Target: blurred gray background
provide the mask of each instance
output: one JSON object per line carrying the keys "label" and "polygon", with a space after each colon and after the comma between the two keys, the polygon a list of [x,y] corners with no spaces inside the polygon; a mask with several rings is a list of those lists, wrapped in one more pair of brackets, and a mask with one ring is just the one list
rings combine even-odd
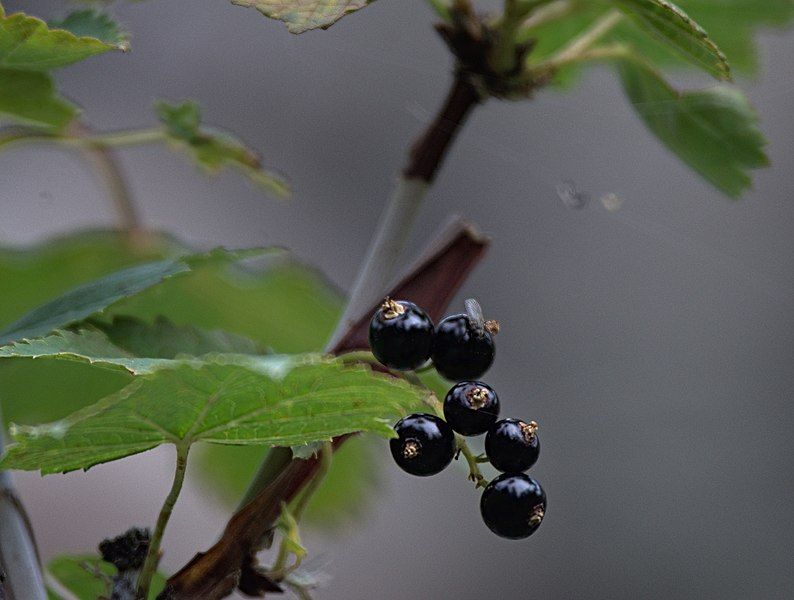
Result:
{"label": "blurred gray background", "polygon": [[[505,413],[541,422],[543,455],[533,472],[549,493],[549,515],[536,536],[520,543],[494,537],[480,521],[477,494],[455,468],[431,479],[413,479],[394,467],[383,444],[385,490],[369,518],[335,536],[305,533],[313,561],[334,577],[316,596],[327,600],[368,598],[536,598],[544,599],[727,598],[794,598],[794,434],[794,260],[792,34],[764,34],[760,43],[762,77],[739,81],[761,113],[774,167],[758,173],[754,191],[736,204],[723,198],[666,152],[635,117],[609,69],[592,70],[570,94],[544,90],[532,103],[488,102],[464,129],[422,212],[411,250],[418,250],[449,213],[463,213],[494,237],[493,248],[460,297],[476,295],[503,325],[496,364],[487,377],[501,395]],[[236,131],[294,183],[295,199],[285,203],[263,196],[233,173],[207,180],[180,156],[158,147],[125,150],[121,157],[145,222],[201,245],[282,244],[321,268],[344,289],[350,285],[409,142],[437,107],[449,82],[450,58],[430,26],[432,15],[420,0],[382,0],[325,32],[289,36],[283,26],[221,0],[173,0],[116,6],[116,14],[134,35],[132,54],[99,57],[58,73],[58,81],[97,128],[151,126],[153,99],[197,98],[208,122]],[[171,478],[172,454],[164,449],[71,476],[16,475],[45,555],[93,549],[98,540],[133,523],[152,523]],[[4,244],[32,242],[76,228],[110,225],[115,217],[100,188],[75,155],[51,149],[27,148],[0,154],[0,239]],[[212,542],[223,526],[225,511],[193,483],[180,501],[166,536],[164,565],[172,569]],[[594,198],[585,209],[572,211],[557,197],[555,186],[570,179]],[[11,1],[5,7],[51,16],[55,3]],[[622,200],[619,210],[606,210],[598,198],[612,192]]]}

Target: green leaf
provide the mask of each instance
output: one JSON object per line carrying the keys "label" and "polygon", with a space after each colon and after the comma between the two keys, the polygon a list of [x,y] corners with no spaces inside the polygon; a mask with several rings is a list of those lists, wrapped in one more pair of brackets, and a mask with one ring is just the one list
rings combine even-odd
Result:
{"label": "green leaf", "polygon": [[14,292],[0,294],[0,327],[6,326],[33,308],[72,288],[126,267],[184,254],[187,250],[170,238],[157,234],[142,234],[133,244],[128,236],[114,231],[91,231],[77,233],[49,240],[31,247],[0,247],[0,280],[5,288]]}
{"label": "green leaf", "polygon": [[63,20],[50,21],[50,27],[69,31],[79,37],[91,37],[124,51],[129,50],[128,35],[109,15],[94,8],[88,8],[72,11]]}
{"label": "green leaf", "polygon": [[163,316],[158,316],[151,325],[138,318],[116,315],[110,323],[97,320],[90,323],[106,334],[112,343],[135,356],[157,358],[177,358],[181,356],[201,356],[212,353],[263,354],[265,350],[262,345],[249,338],[220,330],[207,330],[191,326],[179,326]]}
{"label": "green leaf", "polygon": [[299,34],[314,29],[326,29],[344,16],[367,6],[373,0],[230,0],[236,5],[255,8],[267,17],[279,20],[285,23],[290,33]]}
{"label": "green leaf", "polygon": [[[47,568],[50,574],[64,590],[80,600],[96,600],[101,597],[109,598],[111,590],[111,579],[116,573],[115,567],[94,555],[81,555],[79,556],[59,556],[50,561]],[[156,573],[153,578],[149,596],[152,600],[165,588],[166,578],[160,573]],[[57,591],[50,589],[50,597],[59,600],[65,600]]]}
{"label": "green leaf", "polygon": [[748,171],[769,165],[763,150],[765,140],[757,125],[757,116],[742,93],[735,88],[720,86],[701,91],[677,92],[655,70],[635,61],[623,61],[619,67],[624,89],[638,114],[652,132],[672,151],[688,165],[716,187],[731,197],[738,197],[752,182]]}
{"label": "green leaf", "polygon": [[200,168],[207,173],[215,174],[225,166],[237,169],[256,185],[279,197],[284,197],[290,194],[289,186],[280,176],[263,168],[259,156],[231,134],[215,129],[201,126],[200,108],[195,102],[188,101],[174,105],[158,101],[155,106],[156,113],[166,129],[172,145],[187,152]]}
{"label": "green leaf", "polygon": [[617,5],[628,15],[651,34],[668,43],[695,64],[719,79],[730,79],[730,69],[726,57],[708,35],[704,29],[676,5],[665,0],[616,0]]}
{"label": "green leaf", "polygon": [[[680,0],[675,4],[706,30],[710,37],[726,56],[734,71],[752,75],[757,69],[757,54],[755,36],[761,29],[786,27],[794,20],[794,0]],[[565,5],[556,5],[564,8],[553,19],[523,28],[518,36],[521,41],[535,38],[536,44],[529,57],[533,63],[549,58],[615,6],[615,0],[571,0]],[[690,67],[692,63],[684,60],[668,43],[664,43],[633,21],[627,20],[602,39],[604,43],[615,42],[629,44],[644,58],[658,67]],[[557,78],[557,82],[568,83],[578,70],[569,68],[563,70]]]}
{"label": "green leaf", "polygon": [[216,250],[204,254],[182,257],[178,259],[169,259],[132,267],[80,286],[33,310],[0,332],[0,344],[19,339],[36,337],[103,311],[113,304],[124,298],[138,293],[173,276],[189,272],[196,267],[209,262],[219,261],[228,263],[245,257],[246,253]]}
{"label": "green leaf", "polygon": [[[121,336],[128,314],[142,319],[144,327],[151,327],[165,314],[174,327],[221,329],[247,335],[259,346],[281,353],[320,352],[340,315],[343,297],[319,273],[283,255],[257,268],[238,269],[222,264],[210,264],[186,277],[172,278],[108,308],[107,319],[118,316],[119,332],[105,329],[115,346],[140,357],[148,352],[134,341],[137,335]],[[71,288],[124,267],[185,253],[186,249],[168,237],[152,234],[135,245],[118,232],[93,231],[80,233],[20,249],[0,247],[0,282],[14,293],[0,295],[0,326],[7,324],[34,307]],[[54,421],[118,391],[133,380],[127,370],[100,369],[75,360],[19,360],[0,360],[0,398],[6,420],[29,424]],[[308,523],[328,529],[357,520],[372,503],[380,483],[378,459],[383,449],[372,436],[355,436],[335,452],[332,469],[314,495],[304,517]],[[206,489],[231,505],[236,505],[267,449],[260,446],[226,446],[207,444],[197,446],[191,461],[192,476],[199,477]],[[151,344],[149,352],[161,358],[172,358],[167,350]],[[348,492],[351,487],[359,491],[352,498]]]}
{"label": "green leaf", "polygon": [[199,441],[228,444],[296,445],[331,439],[335,436],[357,431],[369,431],[389,437],[394,433],[389,422],[418,403],[424,392],[401,381],[376,373],[363,366],[347,367],[340,362],[315,356],[285,356],[245,357],[237,355],[216,355],[215,362],[173,361],[172,368],[164,368],[138,378],[119,392],[54,423],[30,427],[12,425],[10,432],[15,441],[0,463],[0,468],[39,470],[44,474],[71,471],[122,458],[170,442],[183,448]]}
{"label": "green leaf", "polygon": [[7,15],[0,4],[0,68],[27,71],[47,71],[78,62],[92,56],[104,53],[119,46],[91,37],[79,37],[72,32],[61,29],[50,29],[43,20],[18,12]]}
{"label": "green leaf", "polygon": [[23,125],[59,130],[65,127],[78,113],[76,106],[59,96],[56,91],[51,77],[45,73],[30,71],[23,71],[0,68],[0,122],[6,121]]}

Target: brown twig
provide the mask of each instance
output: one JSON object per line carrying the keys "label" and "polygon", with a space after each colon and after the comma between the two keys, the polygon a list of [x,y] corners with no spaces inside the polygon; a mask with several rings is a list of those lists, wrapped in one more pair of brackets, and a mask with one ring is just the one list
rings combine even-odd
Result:
{"label": "brown twig", "polygon": [[[253,566],[252,557],[280,514],[282,502],[291,500],[315,474],[319,465],[318,459],[314,457],[304,460],[292,460],[276,478],[230,519],[220,540],[206,552],[198,554],[184,567],[169,579],[165,589],[158,598],[162,600],[185,600],[199,598],[210,600],[223,598],[233,592],[241,578],[250,579]],[[428,254],[389,292],[395,298],[408,298],[423,306],[433,320],[441,318],[460,287],[486,251],[489,242],[474,227],[457,219],[433,245],[434,250]],[[333,349],[334,354],[366,348],[368,317],[363,315]],[[342,444],[349,436],[334,438],[334,449]]]}

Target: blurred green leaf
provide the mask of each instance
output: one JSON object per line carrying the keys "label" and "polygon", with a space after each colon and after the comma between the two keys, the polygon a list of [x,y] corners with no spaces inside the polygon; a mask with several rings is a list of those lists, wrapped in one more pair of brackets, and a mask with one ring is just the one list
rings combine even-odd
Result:
{"label": "blurred green leaf", "polygon": [[693,20],[677,6],[665,0],[617,0],[617,5],[631,18],[652,35],[669,44],[695,64],[719,79],[730,79],[730,68],[724,55],[700,25]]}
{"label": "blurred green leaf", "polygon": [[113,49],[118,49],[118,46],[92,37],[80,37],[69,31],[48,27],[44,21],[21,12],[6,14],[4,8],[0,4],[0,68],[27,71],[47,71],[74,63],[95,55],[101,54]]}
{"label": "blurred green leaf", "polygon": [[618,66],[624,89],[638,114],[652,132],[672,151],[688,165],[716,187],[731,197],[737,197],[752,184],[748,171],[769,165],[763,150],[765,140],[757,125],[757,116],[742,93],[735,88],[720,86],[700,91],[677,92],[653,69],[636,61],[624,61]]}
{"label": "blurred green leaf", "polygon": [[[755,38],[759,31],[766,28],[780,28],[791,24],[794,19],[794,0],[680,0],[675,4],[700,25],[725,55],[734,71],[747,74],[755,73],[757,69],[757,54]],[[523,28],[519,40],[535,39],[537,43],[530,56],[533,62],[546,59],[566,45],[570,40],[583,32],[608,11],[616,6],[615,0],[571,0],[557,5],[563,8],[558,17],[539,25]],[[635,23],[627,20],[619,25],[603,39],[604,43],[617,42],[630,44],[644,58],[659,67],[686,67],[690,64],[667,44],[661,42]],[[567,83],[578,69],[563,69],[559,76],[560,82]]]}
{"label": "blurred green leaf", "polygon": [[[96,600],[101,597],[109,598],[111,590],[111,579],[117,572],[115,567],[94,555],[80,555],[78,556],[59,556],[49,562],[47,569],[54,579],[67,591],[80,600]],[[165,588],[166,578],[160,573],[155,573],[150,590],[149,598],[153,599]],[[66,600],[54,590],[49,589],[50,598],[58,600]]]}
{"label": "blurred green leaf", "polygon": [[169,361],[162,359],[158,370],[139,377],[117,393],[56,422],[35,426],[11,426],[10,433],[14,440],[0,463],[0,468],[38,470],[45,474],[82,469],[142,452],[164,443],[171,443],[184,448],[199,441],[227,444],[295,445],[330,439],[335,436],[357,431],[368,431],[392,437],[391,420],[417,404],[423,392],[402,381],[374,372],[363,366],[347,367],[337,360],[305,355],[288,356],[244,357],[237,355],[217,355],[211,360]]}
{"label": "blurred green leaf", "polygon": [[212,262],[228,263],[259,254],[263,254],[266,250],[227,251],[220,248],[206,253],[183,256],[177,259],[168,259],[131,267],[82,285],[29,312],[0,332],[0,344],[19,339],[37,337],[55,329],[84,319],[94,314],[105,311],[111,305],[126,297],[132,296],[171,277],[189,272],[193,269]]}
{"label": "blurred green leaf", "polygon": [[134,244],[125,234],[111,231],[87,231],[49,240],[31,247],[0,247],[0,278],[4,288],[13,292],[0,294],[0,327],[6,326],[33,308],[75,287],[129,266],[183,254],[188,250],[172,239],[158,234],[147,234]]}
{"label": "blurred green leaf", "polygon": [[61,20],[50,21],[50,27],[68,31],[79,37],[90,37],[123,50],[128,50],[128,35],[108,14],[94,8],[88,8],[73,11]]}
{"label": "blurred green leaf", "polygon": [[5,121],[29,126],[59,130],[65,127],[78,113],[76,106],[58,95],[50,74],[32,71],[23,71],[0,68],[0,123]]}
{"label": "blurred green leaf", "polygon": [[137,318],[117,315],[109,322],[94,320],[90,323],[106,334],[111,342],[118,347],[136,356],[155,358],[175,358],[186,355],[199,356],[214,353],[262,354],[266,351],[259,343],[243,336],[219,330],[207,330],[190,326],[178,326],[165,317],[158,316],[152,324]]}
{"label": "blurred green leaf", "polygon": [[285,23],[289,31],[296,34],[319,28],[326,29],[344,16],[367,6],[373,0],[231,0],[233,4],[256,9],[267,17],[279,20]]}
{"label": "blurred green leaf", "polygon": [[[331,530],[360,519],[371,506],[382,481],[380,474],[381,458],[387,454],[387,450],[377,437],[369,435],[358,435],[348,439],[341,447],[334,452],[332,467],[310,500],[302,521],[320,529]],[[233,446],[205,445],[197,448],[200,468],[198,474],[209,486],[208,490],[231,507],[239,502],[268,449],[257,446]]]}
{"label": "blurred green leaf", "polygon": [[227,166],[238,170],[260,187],[279,197],[287,197],[290,193],[289,186],[280,176],[263,168],[259,156],[231,134],[215,129],[201,126],[200,108],[195,102],[188,101],[174,105],[163,102],[156,103],[155,110],[170,137],[171,144],[187,152],[196,163],[200,169],[210,174],[214,174]]}

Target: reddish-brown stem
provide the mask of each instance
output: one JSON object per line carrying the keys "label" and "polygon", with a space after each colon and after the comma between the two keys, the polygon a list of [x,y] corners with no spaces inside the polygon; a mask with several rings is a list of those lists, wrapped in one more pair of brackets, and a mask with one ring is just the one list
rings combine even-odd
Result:
{"label": "reddish-brown stem", "polygon": [[403,172],[405,179],[417,179],[431,183],[435,177],[450,145],[470,112],[480,102],[480,96],[475,88],[463,73],[457,73],[452,86],[442,108],[413,147],[410,154],[409,162]]}

